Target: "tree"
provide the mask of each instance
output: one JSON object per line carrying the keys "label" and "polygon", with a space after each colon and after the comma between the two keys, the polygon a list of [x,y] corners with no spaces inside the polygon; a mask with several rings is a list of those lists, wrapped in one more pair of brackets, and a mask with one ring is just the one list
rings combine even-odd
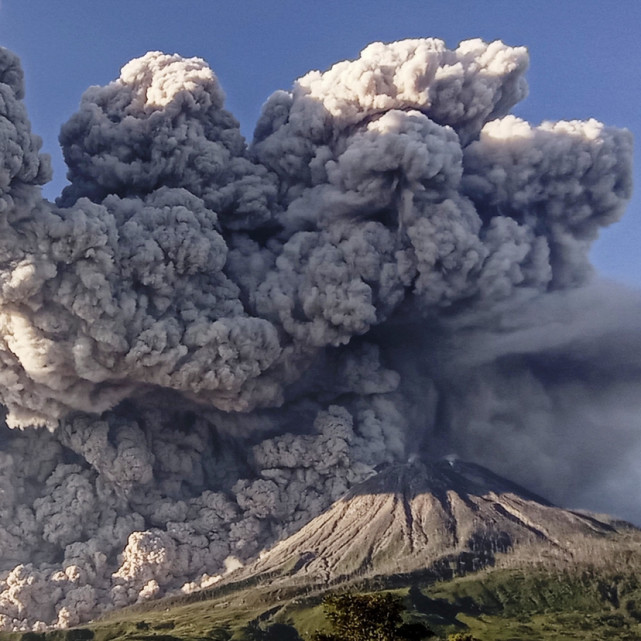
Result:
{"label": "tree", "polygon": [[404,608],[402,600],[398,597],[388,593],[378,593],[367,595],[341,594],[327,595],[322,602],[325,614],[332,626],[332,633],[317,633],[313,636],[314,641],[399,641],[405,639],[409,641],[417,641],[434,635],[427,627],[419,623],[403,624],[402,615]]}

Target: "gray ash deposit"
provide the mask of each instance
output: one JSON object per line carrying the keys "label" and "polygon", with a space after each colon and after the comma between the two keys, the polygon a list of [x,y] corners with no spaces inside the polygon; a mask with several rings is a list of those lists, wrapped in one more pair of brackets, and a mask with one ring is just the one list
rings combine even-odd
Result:
{"label": "gray ash deposit", "polygon": [[572,564],[589,564],[610,558],[619,545],[641,547],[641,531],[629,524],[600,515],[563,509],[478,465],[459,461],[441,461],[431,464],[417,463],[393,466],[356,486],[324,513],[266,553],[255,563],[231,576],[234,581],[261,574],[268,581],[292,585],[334,585],[371,578],[418,573],[442,578],[477,570],[489,565],[501,564],[507,567],[537,567],[559,569]]}

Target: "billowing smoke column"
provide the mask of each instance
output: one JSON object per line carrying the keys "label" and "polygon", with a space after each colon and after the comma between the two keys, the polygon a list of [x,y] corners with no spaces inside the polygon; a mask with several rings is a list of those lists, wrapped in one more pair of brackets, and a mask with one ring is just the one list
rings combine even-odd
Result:
{"label": "billowing smoke column", "polygon": [[[51,175],[23,108],[22,72],[15,55],[0,51],[0,399],[7,415],[0,432],[0,629],[70,626],[110,609],[180,589],[196,589],[303,524],[385,463],[404,460],[415,446],[427,457],[455,451],[503,470],[562,501],[578,500],[579,490],[614,485],[634,468],[639,419],[629,410],[637,401],[641,336],[635,325],[641,305],[630,293],[589,283],[588,249],[601,227],[618,219],[631,192],[631,137],[592,120],[531,125],[507,113],[526,93],[527,51],[495,42],[468,41],[450,51],[437,39],[369,45],[356,61],[339,63],[324,73],[312,72],[268,99],[248,148],[213,73],[202,60],[151,53],[126,65],[115,82],[88,90],[60,137],[71,181],[55,205],[41,198],[40,187]],[[619,507],[631,515],[632,498]]]}

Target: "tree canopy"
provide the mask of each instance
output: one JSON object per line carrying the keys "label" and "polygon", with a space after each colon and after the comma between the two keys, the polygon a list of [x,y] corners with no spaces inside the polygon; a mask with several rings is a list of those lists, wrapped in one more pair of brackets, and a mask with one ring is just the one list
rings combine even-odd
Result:
{"label": "tree canopy", "polygon": [[332,627],[332,633],[316,632],[313,641],[417,641],[433,636],[432,631],[421,623],[403,623],[402,613],[405,609],[401,598],[389,593],[377,593],[375,594],[332,594],[325,597],[323,603],[325,614]]}

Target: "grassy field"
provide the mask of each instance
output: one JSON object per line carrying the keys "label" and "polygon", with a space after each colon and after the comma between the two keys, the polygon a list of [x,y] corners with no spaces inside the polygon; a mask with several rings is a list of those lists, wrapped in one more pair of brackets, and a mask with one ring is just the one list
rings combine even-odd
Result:
{"label": "grassy field", "polygon": [[[407,622],[422,622],[444,638],[455,632],[469,632],[482,641],[549,641],[570,640],[593,641],[617,640],[636,641],[641,640],[641,587],[635,575],[596,575],[589,572],[536,573],[513,570],[483,571],[475,575],[430,585],[415,584],[406,588],[392,591],[403,597],[407,608]],[[303,639],[318,626],[319,608],[291,610],[285,609],[278,615],[299,630]]]}
{"label": "grassy field", "polygon": [[[434,602],[443,604],[443,627],[451,632],[451,624],[461,623],[482,641],[508,641],[512,640],[543,641],[559,639],[601,641],[608,639],[641,640],[641,614],[637,608],[641,603],[641,587],[635,574],[604,574],[587,571],[577,572],[537,573],[513,571],[486,572],[437,585],[421,591],[432,603],[425,603],[421,609],[427,613],[436,609]],[[433,624],[440,624],[432,618]]]}

